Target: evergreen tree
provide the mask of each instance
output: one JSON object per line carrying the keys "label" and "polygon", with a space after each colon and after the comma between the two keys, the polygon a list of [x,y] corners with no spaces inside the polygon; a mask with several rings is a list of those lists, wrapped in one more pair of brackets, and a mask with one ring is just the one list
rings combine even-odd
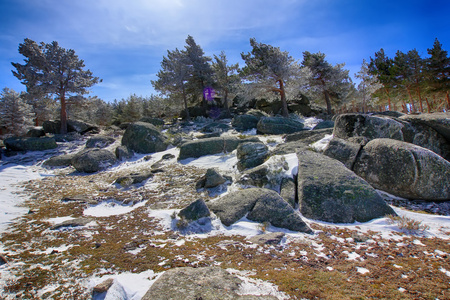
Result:
{"label": "evergreen tree", "polygon": [[59,46],[56,41],[49,44],[42,43],[38,44],[30,39],[25,39],[23,43],[19,45],[19,53],[26,57],[25,64],[11,63],[16,69],[13,73],[27,88],[27,92],[31,94],[36,94],[55,95],[59,101],[61,106],[61,133],[67,133],[67,122],[66,99],[72,95],[80,95],[88,93],[87,88],[88,88],[99,82],[99,78],[93,76],[91,70],[84,70],[84,61],[79,59],[74,50],[71,49],[67,50]]}
{"label": "evergreen tree", "polygon": [[311,53],[306,50],[303,54],[302,66],[310,71],[308,76],[309,86],[309,92],[313,94],[322,95],[325,100],[328,114],[332,114],[332,101],[338,104],[340,101],[344,101],[352,90],[353,85],[349,76],[349,71],[344,69],[343,68],[345,64],[337,64],[333,66],[325,60],[325,54],[319,52],[317,53]]}
{"label": "evergreen tree", "polygon": [[151,82],[155,89],[165,95],[177,100],[182,100],[186,114],[186,117],[189,121],[190,117],[188,107],[188,101],[187,97],[188,93],[187,89],[188,87],[188,83],[191,79],[192,75],[192,67],[187,60],[185,54],[177,49],[173,51],[167,51],[167,56],[163,58],[161,65],[162,69],[157,74],[158,80],[152,81]]}
{"label": "evergreen tree", "polygon": [[265,93],[270,92],[274,92],[280,95],[282,106],[282,115],[286,117],[288,116],[288,112],[286,92],[286,85],[297,82],[299,75],[299,66],[296,60],[286,51],[281,51],[280,48],[265,44],[256,42],[254,38],[250,39],[250,44],[252,47],[252,51],[246,54],[241,52],[241,58],[245,61],[245,65],[241,73],[245,80],[250,81],[252,89],[260,90]]}
{"label": "evergreen tree", "polygon": [[16,135],[21,135],[26,133],[27,128],[33,125],[32,118],[33,118],[32,107],[23,100],[18,93],[13,90],[7,89],[9,88],[4,88],[0,95],[0,126],[5,127],[11,134]]}
{"label": "evergreen tree", "polygon": [[205,88],[212,86],[212,79],[213,71],[210,64],[211,58],[204,55],[204,52],[200,46],[196,44],[195,40],[192,36],[188,35],[186,42],[185,50],[181,52],[186,58],[186,62],[187,66],[191,73],[187,84],[189,92],[193,95],[202,95],[202,105],[206,111],[207,105],[205,95]]}
{"label": "evergreen tree", "polygon": [[450,109],[450,99],[449,95],[450,85],[450,58],[447,51],[443,50],[442,45],[436,37],[433,48],[427,49],[427,51],[430,56],[426,61],[426,82],[429,87],[431,92],[440,93],[445,93],[447,100],[447,108]]}
{"label": "evergreen tree", "polygon": [[239,64],[228,65],[228,60],[224,51],[222,51],[219,56],[214,55],[214,61],[212,65],[214,73],[215,84],[219,92],[223,98],[222,102],[229,116],[230,114],[228,100],[228,96],[236,90],[236,86],[240,84],[241,80],[238,74]]}
{"label": "evergreen tree", "polygon": [[361,80],[357,87],[359,97],[363,98],[362,99],[362,104],[363,112],[367,112],[367,106],[368,102],[371,106],[375,106],[373,94],[383,86],[378,82],[378,78],[370,74],[369,70],[369,66],[366,60],[364,58],[362,63],[361,68],[359,72],[355,74],[355,78],[357,78]]}
{"label": "evergreen tree", "polygon": [[385,98],[387,98],[388,110],[391,110],[391,93],[394,88],[395,84],[395,76],[392,71],[393,65],[393,60],[385,55],[384,49],[382,47],[379,51],[375,53],[375,58],[370,57],[369,72],[377,77],[379,82],[382,84]]}

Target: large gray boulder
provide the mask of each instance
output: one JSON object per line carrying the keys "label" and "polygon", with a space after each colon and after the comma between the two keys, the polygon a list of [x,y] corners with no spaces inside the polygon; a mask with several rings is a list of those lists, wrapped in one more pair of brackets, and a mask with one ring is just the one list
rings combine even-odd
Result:
{"label": "large gray boulder", "polygon": [[237,131],[241,132],[253,129],[253,128],[257,128],[257,125],[261,117],[249,114],[246,114],[242,115],[236,115],[233,119],[231,124]]}
{"label": "large gray boulder", "polygon": [[10,137],[3,141],[7,149],[15,151],[41,151],[53,149],[58,147],[56,142],[54,138],[48,137]]}
{"label": "large gray boulder", "polygon": [[142,300],[156,300],[189,299],[216,300],[220,299],[225,300],[232,300],[236,299],[241,300],[254,300],[259,299],[276,300],[276,297],[268,295],[252,296],[254,295],[241,295],[238,293],[244,281],[236,276],[219,267],[202,267],[198,268],[186,267],[181,267],[168,270],[158,278],[142,298]]}
{"label": "large gray boulder", "polygon": [[427,126],[432,128],[436,131],[441,135],[450,143],[450,112],[443,112],[439,113],[426,113],[418,115],[404,115],[399,118],[414,124],[419,124]]}
{"label": "large gray boulder", "polygon": [[122,140],[122,145],[135,152],[144,154],[158,152],[166,150],[169,143],[167,137],[160,132],[158,128],[153,125],[149,123],[141,122],[136,122],[129,125],[125,131]]}
{"label": "large gray boulder", "polygon": [[343,163],[348,169],[352,170],[357,158],[359,153],[362,148],[362,145],[351,140],[352,139],[346,140],[334,137],[329,143],[325,149],[324,148],[323,154],[329,157],[337,160]]}
{"label": "large gray boulder", "polygon": [[266,134],[272,134],[276,135],[283,134],[288,134],[300,131],[304,129],[304,124],[298,121],[292,119],[281,117],[262,117],[259,121],[257,125],[257,129],[259,133]]}
{"label": "large gray boulder", "polygon": [[115,138],[108,136],[98,135],[90,138],[86,141],[86,143],[85,147],[88,148],[105,148],[110,145],[114,143],[116,140]]}
{"label": "large gray boulder", "polygon": [[269,149],[264,143],[260,142],[247,142],[245,143],[241,143],[237,148],[237,155],[238,161],[237,166],[240,171],[250,168],[252,168],[262,164],[268,158],[269,154]]}
{"label": "large gray boulder", "polygon": [[412,199],[437,200],[450,200],[450,162],[429,150],[409,143],[388,139],[376,139],[369,142],[363,149],[359,158],[355,164],[354,170],[357,174],[365,179],[376,188],[401,197]]}
{"label": "large gray boulder", "polygon": [[43,166],[52,168],[53,167],[67,167],[71,166],[71,163],[74,156],[74,154],[63,154],[61,155],[55,156],[50,158],[45,161],[44,160]]}
{"label": "large gray boulder", "polygon": [[280,155],[292,153],[295,153],[302,150],[306,150],[310,147],[309,145],[318,141],[322,139],[327,135],[331,135],[333,132],[333,128],[329,128],[325,129],[311,130],[306,130],[286,135],[285,138],[285,142],[279,144],[272,150],[271,155]]}
{"label": "large gray boulder", "polygon": [[196,189],[207,188],[213,188],[225,183],[228,179],[223,176],[214,169],[212,168],[211,168],[207,170],[206,174],[199,179],[196,183]]}
{"label": "large gray boulder", "polygon": [[75,154],[71,161],[72,165],[77,171],[87,173],[92,173],[100,171],[105,169],[115,164],[117,160],[116,159],[115,155],[111,152],[107,150],[101,149],[87,149]]}
{"label": "large gray boulder", "polygon": [[232,137],[214,137],[212,138],[208,138],[186,142],[180,146],[180,152],[178,160],[189,158],[197,158],[202,156],[216,154],[226,152],[231,152],[237,148],[239,144],[246,142],[259,142],[259,139],[255,137],[251,138],[243,139]]}
{"label": "large gray boulder", "polygon": [[[393,139],[410,143],[426,148],[436,153],[449,160],[450,158],[450,143],[437,131],[423,122],[417,121],[421,119],[409,118],[415,122],[409,122],[405,120],[406,116],[399,118],[394,118],[387,116],[378,115],[356,114],[340,114],[336,119],[333,133],[334,137],[345,139],[353,137],[363,137],[369,140],[380,138],[386,138]],[[445,126],[446,122],[440,119],[440,127],[436,124],[435,128],[441,128],[441,132],[446,133]]]}
{"label": "large gray boulder", "polygon": [[186,207],[181,210],[178,214],[179,217],[189,221],[193,221],[197,220],[201,218],[208,217],[210,216],[210,212],[206,204],[203,199],[198,199],[190,204]]}
{"label": "large gray boulder", "polygon": [[[72,120],[67,120],[67,132],[76,132],[80,134],[84,134],[88,132],[98,132],[100,131],[98,127],[94,125],[82,121]],[[48,120],[43,122],[43,128],[46,133],[59,134],[61,133],[61,121],[59,120]]]}
{"label": "large gray boulder", "polygon": [[279,194],[272,190],[261,188],[250,188],[228,194],[223,197],[208,203],[208,208],[217,215],[225,226],[229,226],[236,222],[247,214],[247,219],[258,222],[268,222],[277,227],[285,228],[290,230],[311,233],[311,229],[306,225],[299,215]]}
{"label": "large gray boulder", "polygon": [[340,223],[365,222],[391,214],[396,214],[382,199],[373,187],[369,185],[366,181],[348,169],[340,162],[321,154],[310,151],[303,151],[298,153],[299,166],[298,169],[298,197],[301,214],[308,218],[334,223]]}

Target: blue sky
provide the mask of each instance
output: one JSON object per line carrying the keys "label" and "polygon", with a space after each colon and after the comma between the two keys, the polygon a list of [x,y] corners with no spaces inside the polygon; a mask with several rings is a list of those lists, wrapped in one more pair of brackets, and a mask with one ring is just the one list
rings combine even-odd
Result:
{"label": "blue sky", "polygon": [[91,95],[96,95],[106,101],[125,98],[132,94],[146,96],[156,94],[149,80],[154,80],[160,68],[160,63],[167,50],[184,47],[187,35],[192,35],[208,56],[225,51],[231,63],[241,62],[240,53],[250,51],[249,39],[253,37],[258,41],[279,47],[301,61],[303,51],[324,52],[329,62],[334,64],[345,62],[352,76],[359,70],[363,59],[367,59],[382,47],[391,58],[398,49],[405,52],[416,48],[422,56],[427,56],[427,48],[431,48],[436,37],[450,52],[450,1],[442,0],[407,1],[385,0],[277,0],[125,0],[0,0],[0,89],[7,87],[19,91],[25,90],[23,86],[11,73],[12,67],[11,62],[23,62],[23,57],[18,52],[18,46],[25,38],[47,43],[58,41],[61,47],[73,49],[95,76],[102,78],[103,82],[91,88]]}

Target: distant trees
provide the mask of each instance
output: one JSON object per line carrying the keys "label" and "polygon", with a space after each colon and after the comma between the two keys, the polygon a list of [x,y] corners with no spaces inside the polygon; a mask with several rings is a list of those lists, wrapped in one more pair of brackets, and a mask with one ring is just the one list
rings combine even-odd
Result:
{"label": "distant trees", "polygon": [[[375,58],[370,57],[369,72],[378,78],[383,87],[376,92],[377,95],[388,100],[387,105],[388,109],[392,109],[392,103],[401,105],[404,111],[421,112],[425,111],[423,102],[426,101],[428,111],[437,110],[441,109],[446,105],[450,110],[450,99],[449,95],[450,85],[450,59],[446,51],[442,49],[442,44],[436,39],[432,48],[428,49],[428,53],[431,57],[425,58],[421,57],[418,51],[414,49],[407,52],[397,51],[394,58],[388,58],[383,49],[375,53]],[[428,98],[430,96],[435,97],[445,97],[446,101],[437,102],[436,99],[433,104]]]}
{"label": "distant trees", "polygon": [[317,53],[311,53],[306,50],[303,54],[302,66],[308,69],[309,73],[307,79],[309,83],[309,93],[315,94],[317,97],[322,96],[326,104],[328,114],[332,114],[332,102],[339,104],[339,102],[346,98],[353,85],[349,75],[349,71],[344,69],[343,68],[345,64],[337,64],[333,66],[325,60],[325,54],[319,52]]}
{"label": "distant trees", "polygon": [[61,48],[56,41],[49,44],[42,43],[38,44],[30,39],[25,39],[23,43],[19,45],[19,53],[26,57],[25,64],[12,63],[16,70],[12,73],[27,87],[27,92],[31,95],[39,95],[41,99],[45,95],[55,95],[59,101],[61,106],[61,132],[67,133],[67,120],[66,101],[68,97],[75,95],[82,95],[88,93],[88,88],[99,82],[99,78],[94,76],[90,70],[84,70],[84,61],[79,59],[74,50]]}
{"label": "distant trees", "polygon": [[21,135],[25,133],[29,127],[33,125],[32,120],[32,107],[25,102],[18,93],[13,90],[7,89],[9,88],[4,88],[0,95],[0,126],[7,128],[9,132],[13,135]]}
{"label": "distant trees", "polygon": [[375,101],[376,97],[374,97],[374,93],[382,87],[382,85],[379,81],[377,77],[369,73],[369,65],[365,59],[363,60],[360,71],[353,75],[358,79],[361,80],[357,86],[357,96],[362,102],[362,111],[367,113],[368,109],[368,105],[375,107]]}

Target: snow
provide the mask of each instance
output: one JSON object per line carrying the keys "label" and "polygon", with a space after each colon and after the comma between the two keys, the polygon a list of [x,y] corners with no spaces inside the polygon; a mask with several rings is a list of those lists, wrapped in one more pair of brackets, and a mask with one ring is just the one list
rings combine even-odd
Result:
{"label": "snow", "polygon": [[325,137],[318,141],[310,145],[310,147],[316,151],[321,152],[326,148],[333,137],[333,135],[325,135]]}
{"label": "snow", "polygon": [[0,233],[6,230],[9,224],[11,224],[15,218],[22,216],[28,212],[27,208],[18,206],[25,200],[18,192],[20,191],[19,184],[26,181],[40,178],[43,176],[33,168],[27,165],[20,165],[3,163],[5,164],[0,165],[0,173],[1,177],[0,184]]}
{"label": "snow", "polygon": [[134,205],[130,203],[131,204],[126,204],[112,200],[107,201],[103,201],[99,204],[90,206],[84,210],[83,214],[87,216],[100,217],[107,217],[115,215],[122,215],[130,212],[139,207],[145,206],[146,202],[145,200]]}
{"label": "snow", "polygon": [[[27,208],[16,206],[23,202],[24,198],[16,193],[21,190],[16,186],[21,182],[41,178],[48,175],[48,171],[31,164],[18,165],[6,162],[0,165],[0,233],[4,232],[13,219],[27,213]],[[95,299],[115,299],[119,298],[139,300],[162,273],[156,273],[149,270],[141,273],[130,273],[130,272],[111,274],[107,271],[103,275],[97,274],[89,278],[87,286],[91,288],[109,278],[114,278],[114,283],[107,295]],[[251,237],[262,233],[260,224],[249,220],[245,217],[230,226],[225,226],[213,215],[210,222],[200,223],[195,224],[190,227],[184,239],[177,241],[176,246],[183,246],[190,238],[202,238],[215,235],[224,235],[228,236],[237,235]],[[318,224],[325,227],[356,230],[362,233],[374,232],[384,238],[401,242],[403,238],[395,233],[402,231],[395,224],[391,224],[387,218],[379,218],[366,223],[334,224],[303,218],[307,224]],[[399,216],[404,216],[421,222],[430,227],[421,234],[425,237],[436,237],[448,240],[450,231],[450,217],[412,212],[396,207],[392,207]],[[237,164],[236,151],[206,156],[194,159],[187,159],[177,162],[175,157],[168,162],[203,168],[216,168],[224,172],[235,173]],[[82,213],[87,216],[102,217],[128,214],[138,208],[146,205],[146,200],[135,204],[125,204],[112,200],[89,206]],[[267,282],[248,278],[248,274],[233,270],[229,270],[240,277],[244,282],[239,293],[258,295],[275,295],[280,299],[286,299],[284,295],[278,291],[276,287]],[[179,148],[171,148],[165,151],[152,154],[148,161],[143,158],[147,155],[137,155],[131,160],[120,164],[108,170],[110,172],[132,170],[137,167],[150,166],[161,159],[164,154],[172,154],[177,158],[179,152]],[[298,173],[298,159],[296,153],[272,157],[264,163],[274,167],[284,160],[288,166],[287,170],[283,169],[283,175],[292,177]],[[324,247],[305,234],[268,226],[267,232],[285,232],[287,240],[300,239],[306,239],[314,248],[316,257],[327,257],[323,252]],[[158,219],[164,230],[177,230],[174,216],[177,210],[156,210],[148,209],[148,216]],[[310,146],[320,152],[324,149],[333,136],[328,134],[325,138]],[[58,247],[45,249],[44,253],[49,254],[54,251],[63,252],[74,246],[65,244]],[[57,224],[74,218],[70,216],[61,216],[45,220],[52,224]],[[283,141],[281,136],[267,136],[260,139],[267,143],[278,143]],[[355,252],[345,251],[348,260],[361,261],[362,257]],[[39,290],[42,295],[57,288],[52,284]],[[318,119],[305,119],[305,128],[313,127]],[[302,255],[306,257],[307,251],[292,251],[292,256]],[[357,267],[357,273],[364,274],[370,272],[367,268]],[[8,273],[1,272],[0,287],[2,281],[8,280]],[[445,252],[437,249],[433,253],[440,256],[449,255]],[[450,272],[442,266],[439,270],[450,277]],[[419,246],[426,246],[417,238],[413,243]],[[128,252],[138,255],[142,249],[138,248]],[[344,239],[333,237],[338,242],[345,243]],[[366,253],[367,256],[378,256],[376,254]],[[328,271],[333,271],[333,267],[327,267]],[[0,244],[0,253],[4,251]],[[394,265],[397,269],[402,266]],[[399,288],[401,292],[406,290]],[[157,247],[166,246],[161,244]]]}

